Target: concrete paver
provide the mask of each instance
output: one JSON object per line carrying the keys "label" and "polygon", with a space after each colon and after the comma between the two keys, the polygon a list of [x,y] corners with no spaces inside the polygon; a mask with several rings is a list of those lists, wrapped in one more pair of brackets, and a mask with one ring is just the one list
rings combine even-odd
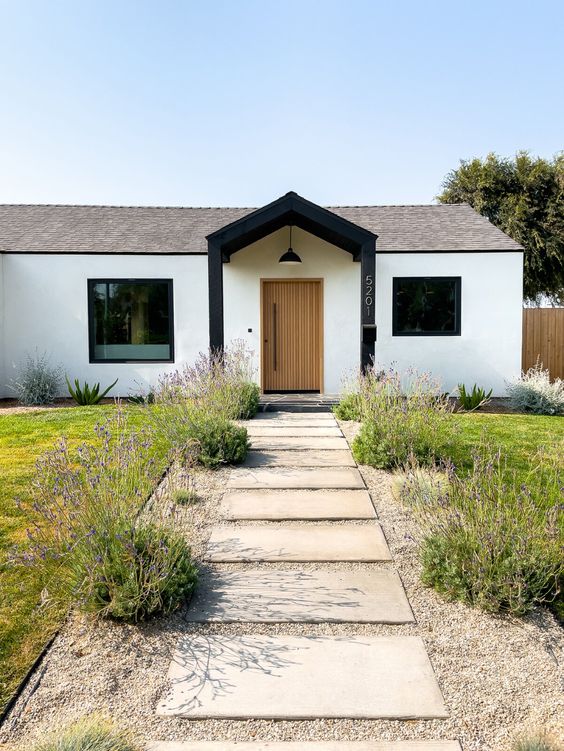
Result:
{"label": "concrete paver", "polygon": [[396,719],[440,718],[448,715],[422,640],[414,636],[353,636],[339,637],[190,635],[181,641],[169,669],[170,691],[158,706],[158,714],[193,718],[276,719],[356,718],[361,719],[392,718]]}
{"label": "concrete paver", "polygon": [[224,495],[221,504],[221,516],[227,520],[321,520],[364,519],[375,518],[375,513],[369,493],[365,490],[324,490],[280,491],[266,490],[229,491]]}
{"label": "concrete paver", "polygon": [[226,486],[231,489],[275,488],[282,489],[352,489],[365,487],[362,477],[357,468],[266,468],[262,467],[255,469],[245,468],[233,469]]}
{"label": "concrete paver", "polygon": [[407,623],[413,621],[413,615],[398,574],[389,569],[347,570],[312,570],[308,571],[267,569],[253,567],[238,571],[217,571],[209,573],[200,583],[185,617],[188,621],[203,622],[307,622]]}
{"label": "concrete paver", "polygon": [[309,524],[244,526],[217,526],[213,528],[205,555],[205,560],[217,562],[276,561],[358,561],[371,562],[391,560],[389,549],[379,525],[375,524],[349,525],[321,524],[313,526]]}
{"label": "concrete paver", "polygon": [[310,451],[266,449],[262,450],[250,450],[242,466],[247,467],[330,467],[355,467],[356,463],[350,450],[308,450]]}

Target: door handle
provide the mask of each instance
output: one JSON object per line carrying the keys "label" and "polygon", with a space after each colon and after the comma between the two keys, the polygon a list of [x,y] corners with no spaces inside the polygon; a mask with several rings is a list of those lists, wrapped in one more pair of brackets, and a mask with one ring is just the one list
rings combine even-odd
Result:
{"label": "door handle", "polygon": [[273,370],[276,371],[277,369],[277,312],[276,303],[273,303]]}

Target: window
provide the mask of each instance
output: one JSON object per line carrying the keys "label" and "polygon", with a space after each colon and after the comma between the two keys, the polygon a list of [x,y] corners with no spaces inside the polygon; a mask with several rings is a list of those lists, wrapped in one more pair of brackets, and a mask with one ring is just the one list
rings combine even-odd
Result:
{"label": "window", "polygon": [[170,362],[174,360],[173,337],[173,319],[172,280],[88,279],[89,329],[90,362],[146,362],[157,361]]}
{"label": "window", "polygon": [[460,319],[461,305],[461,277],[404,277],[393,279],[393,336],[459,336],[461,331]]}

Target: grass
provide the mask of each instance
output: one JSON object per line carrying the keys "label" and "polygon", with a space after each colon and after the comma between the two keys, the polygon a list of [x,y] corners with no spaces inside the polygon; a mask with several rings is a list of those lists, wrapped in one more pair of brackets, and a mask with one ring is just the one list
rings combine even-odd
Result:
{"label": "grass", "polygon": [[461,429],[457,439],[457,448],[453,457],[455,464],[462,468],[469,468],[471,459],[472,449],[484,438],[501,447],[508,470],[517,472],[520,479],[524,481],[529,473],[534,470],[535,457],[542,448],[543,453],[559,456],[564,465],[564,421],[563,417],[516,414],[469,413],[457,413],[454,417]]}
{"label": "grass", "polygon": [[140,746],[129,732],[120,730],[109,721],[95,715],[86,717],[66,727],[56,729],[46,737],[33,744],[31,751],[140,751]]}
{"label": "grass", "polygon": [[113,405],[103,406],[50,410],[5,414],[0,410],[0,544],[0,661],[0,709],[4,706],[28,668],[60,624],[65,614],[59,610],[41,607],[41,583],[35,579],[33,573],[16,570],[6,562],[6,555],[13,546],[25,540],[27,520],[16,504],[16,498],[26,499],[36,460],[46,450],[52,448],[57,438],[65,434],[72,446],[93,436],[93,427],[115,409]]}

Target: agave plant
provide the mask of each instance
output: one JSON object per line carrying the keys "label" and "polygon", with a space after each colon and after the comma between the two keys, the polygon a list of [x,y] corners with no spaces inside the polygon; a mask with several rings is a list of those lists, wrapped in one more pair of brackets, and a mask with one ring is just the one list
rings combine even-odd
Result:
{"label": "agave plant", "polygon": [[458,384],[460,408],[465,411],[474,411],[485,405],[489,402],[493,389],[486,393],[484,389],[474,384],[471,391],[467,390],[464,384]]}
{"label": "agave plant", "polygon": [[96,383],[92,388],[86,381],[82,387],[79,382],[78,378],[74,379],[74,389],[67,376],[65,376],[69,392],[71,396],[78,405],[85,406],[98,404],[109,392],[115,386],[119,379],[117,379],[100,394],[100,383]]}

